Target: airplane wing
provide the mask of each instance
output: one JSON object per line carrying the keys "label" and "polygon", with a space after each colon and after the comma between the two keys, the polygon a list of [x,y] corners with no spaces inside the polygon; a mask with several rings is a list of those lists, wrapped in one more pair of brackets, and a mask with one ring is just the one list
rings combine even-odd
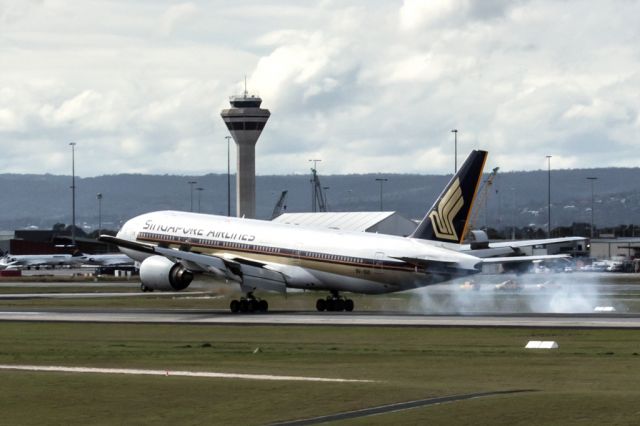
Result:
{"label": "airplane wing", "polygon": [[481,259],[483,264],[495,264],[518,263],[531,262],[538,261],[551,260],[566,259],[570,258],[570,255],[564,254],[560,254],[556,255],[543,255],[521,256],[495,257]]}
{"label": "airplane wing", "polygon": [[149,254],[156,254],[155,248],[159,248],[154,245],[136,242],[131,241],[107,235],[100,235],[97,240],[116,245],[119,247],[125,248]]}
{"label": "airplane wing", "polygon": [[522,257],[521,248],[529,247],[542,246],[552,244],[576,242],[581,242],[587,239],[583,237],[561,237],[559,238],[554,238],[527,240],[518,240],[494,242],[487,242],[474,249],[470,244],[460,246],[461,251],[481,258],[490,258],[496,256],[506,257],[510,255],[517,257]]}
{"label": "airplane wing", "polygon": [[238,256],[232,253],[225,253],[217,255],[188,251],[171,248],[158,247],[153,245],[131,241],[109,236],[102,236],[101,240],[126,248],[149,254],[163,256],[174,262],[179,263],[192,272],[220,276],[240,284],[245,292],[252,291],[258,289],[285,293],[287,280],[300,275],[304,269],[288,265],[269,263],[243,256]]}
{"label": "airplane wing", "polygon": [[571,242],[585,241],[587,239],[584,237],[571,236],[573,237],[546,238],[548,239],[521,240],[519,240],[496,242],[489,243],[490,247],[524,247],[542,245]]}
{"label": "airplane wing", "polygon": [[[535,261],[566,259],[570,257],[568,254],[560,254],[558,255],[535,255],[527,256],[523,255],[517,256],[507,256],[499,257],[479,258],[481,265],[490,264],[501,264],[507,267],[512,266],[521,266],[528,265]],[[454,267],[456,263],[416,257],[399,257],[389,256],[395,259],[400,260],[414,266],[421,267],[434,271],[440,270],[444,272],[450,267]]]}
{"label": "airplane wing", "polygon": [[520,273],[526,272],[533,262],[548,260],[565,260],[571,257],[569,254],[559,254],[557,255],[548,255],[516,256],[499,257],[481,258],[481,265],[494,265],[498,264],[502,266],[505,271]]}

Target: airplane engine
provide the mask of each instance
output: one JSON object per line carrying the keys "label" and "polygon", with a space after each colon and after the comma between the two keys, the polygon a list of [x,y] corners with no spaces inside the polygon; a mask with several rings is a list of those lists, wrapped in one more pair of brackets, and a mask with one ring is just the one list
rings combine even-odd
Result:
{"label": "airplane engine", "polygon": [[193,273],[179,263],[175,263],[168,259],[162,256],[154,255],[143,260],[140,266],[140,278],[143,286],[150,290],[171,291],[181,291],[188,287],[194,278]]}

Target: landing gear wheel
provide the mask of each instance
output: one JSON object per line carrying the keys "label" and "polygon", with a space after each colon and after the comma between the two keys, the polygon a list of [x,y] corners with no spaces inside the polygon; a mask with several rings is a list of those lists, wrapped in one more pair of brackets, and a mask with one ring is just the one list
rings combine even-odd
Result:
{"label": "landing gear wheel", "polygon": [[316,306],[317,311],[322,312],[326,310],[327,310],[327,304],[325,300],[323,299],[317,299]]}
{"label": "landing gear wheel", "polygon": [[335,311],[335,300],[330,298],[329,297],[326,301],[326,306],[327,311],[331,312]]}
{"label": "landing gear wheel", "polygon": [[349,299],[346,299],[344,305],[344,310],[348,312],[352,312],[354,308],[354,304],[353,300]]}
{"label": "landing gear wheel", "polygon": [[144,292],[151,292],[154,290],[150,288],[143,284],[141,284],[140,287],[141,291]]}
{"label": "landing gear wheel", "polygon": [[324,299],[317,299],[316,304],[316,309],[321,312],[327,310],[325,311],[332,312],[336,311],[339,312],[346,311],[351,312],[354,308],[354,304],[353,300],[345,298],[339,295],[338,291],[331,291],[331,294]]}
{"label": "landing gear wheel", "polygon": [[240,300],[232,300],[229,305],[231,313],[245,313],[264,312],[268,312],[268,303],[266,300],[255,298],[252,294],[248,293],[247,297],[241,297]]}

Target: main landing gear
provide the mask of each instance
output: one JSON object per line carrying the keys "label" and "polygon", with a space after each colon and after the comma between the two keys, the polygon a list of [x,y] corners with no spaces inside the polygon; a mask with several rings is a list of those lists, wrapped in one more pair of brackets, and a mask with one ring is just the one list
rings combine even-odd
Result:
{"label": "main landing gear", "polygon": [[255,298],[252,293],[248,293],[246,297],[243,297],[238,300],[232,300],[230,303],[230,309],[232,313],[243,313],[264,312],[268,312],[268,304],[266,300]]}
{"label": "main landing gear", "polygon": [[332,291],[330,296],[327,296],[326,299],[318,299],[316,303],[316,309],[321,312],[326,310],[327,311],[346,311],[351,312],[354,308],[354,304],[353,300],[339,296],[338,291]]}

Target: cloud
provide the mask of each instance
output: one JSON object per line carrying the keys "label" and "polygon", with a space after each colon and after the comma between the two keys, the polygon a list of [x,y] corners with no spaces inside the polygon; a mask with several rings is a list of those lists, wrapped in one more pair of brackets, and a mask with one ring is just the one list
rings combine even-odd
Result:
{"label": "cloud", "polygon": [[0,5],[0,23],[7,24],[12,24],[18,22],[28,16],[35,7],[43,2],[40,0],[4,0]]}
{"label": "cloud", "polygon": [[175,4],[168,7],[161,17],[160,26],[160,31],[162,35],[167,36],[171,35],[176,29],[180,25],[188,21],[197,14],[198,10],[197,6],[190,2],[185,3]]}
{"label": "cloud", "polygon": [[521,1],[509,0],[484,0],[480,1],[468,0],[433,0],[429,1],[415,0],[405,0],[399,12],[400,23],[403,30],[416,30],[426,27],[446,25],[461,26],[476,20],[485,20],[504,17],[508,10]]}
{"label": "cloud", "polygon": [[639,1],[583,2],[575,0],[507,1],[324,1],[311,4],[282,1],[214,3],[196,1],[179,3],[86,1],[80,5],[62,0],[55,2],[4,2],[1,6],[3,69],[0,83],[0,167],[2,171],[68,173],[68,141],[78,142],[79,174],[86,176],[130,171],[191,174],[226,171],[226,130],[219,116],[230,95],[242,93],[245,74],[250,92],[261,96],[272,114],[257,146],[257,172],[264,174],[308,172],[307,158],[323,158],[322,173],[383,172],[448,173],[452,167],[452,128],[458,129],[460,159],[473,148],[490,150],[489,167],[501,166],[501,170],[544,169],[546,154],[552,154],[554,167],[589,167],[633,164],[640,127],[637,93],[639,88],[640,30],[633,19],[640,14]]}
{"label": "cloud", "polygon": [[416,30],[423,26],[429,26],[443,20],[447,20],[454,16],[457,12],[465,13],[469,6],[467,1],[463,0],[437,0],[424,2],[419,0],[405,0],[399,12],[401,27],[406,30]]}

